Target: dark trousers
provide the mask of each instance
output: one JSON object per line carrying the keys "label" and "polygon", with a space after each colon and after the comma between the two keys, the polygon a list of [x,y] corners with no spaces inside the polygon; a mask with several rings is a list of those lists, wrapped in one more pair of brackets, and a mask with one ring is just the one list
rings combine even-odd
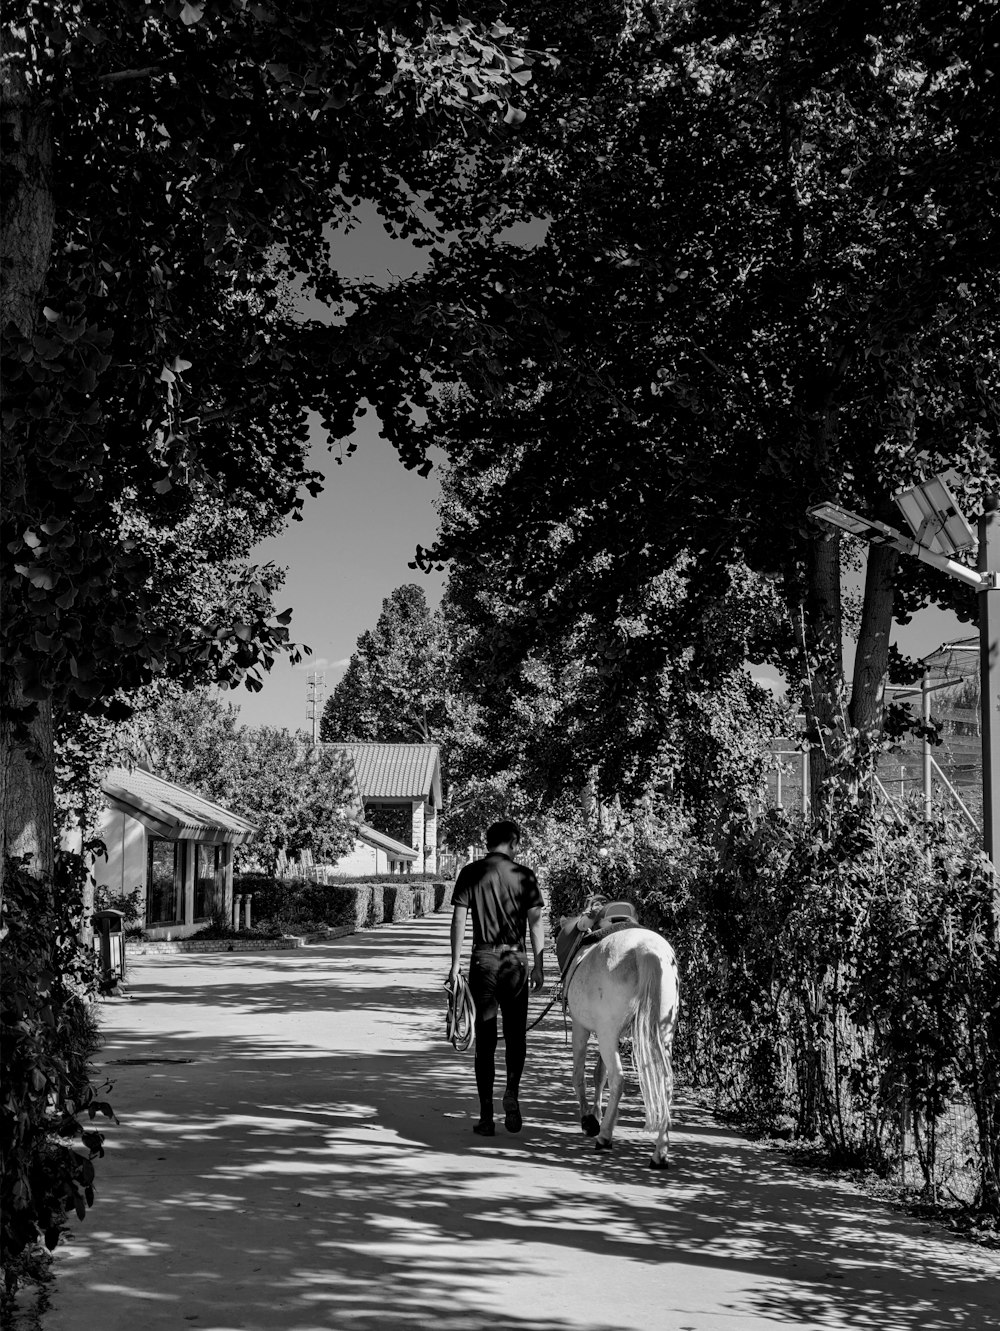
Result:
{"label": "dark trousers", "polygon": [[475,1038],[475,1073],[482,1115],[492,1117],[495,1074],[495,1054],[498,1041],[498,1011],[502,1015],[508,1092],[516,1098],[526,1056],[526,1033],[529,991],[527,962],[524,952],[493,953],[476,951],[473,955],[470,969],[469,984],[476,1007]]}

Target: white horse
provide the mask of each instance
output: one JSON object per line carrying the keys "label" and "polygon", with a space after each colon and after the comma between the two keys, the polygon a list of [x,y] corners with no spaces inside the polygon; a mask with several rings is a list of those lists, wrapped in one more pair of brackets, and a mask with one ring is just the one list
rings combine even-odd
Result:
{"label": "white horse", "polygon": [[[674,950],[660,934],[638,926],[616,928],[576,952],[581,933],[589,928],[592,920],[586,916],[562,918],[555,946],[563,975],[563,997],[573,1023],[573,1085],[579,1100],[582,1129],[596,1138],[595,1150],[610,1151],[624,1080],[618,1042],[631,1022],[635,1065],[646,1115],[646,1129],[658,1134],[649,1167],[667,1169],[673,1088],[671,1051],[679,1004],[679,980]],[[586,1052],[591,1032],[596,1034],[600,1055],[594,1072],[594,1098],[588,1105],[586,1089]],[[601,1112],[605,1081],[610,1085],[607,1107]]]}

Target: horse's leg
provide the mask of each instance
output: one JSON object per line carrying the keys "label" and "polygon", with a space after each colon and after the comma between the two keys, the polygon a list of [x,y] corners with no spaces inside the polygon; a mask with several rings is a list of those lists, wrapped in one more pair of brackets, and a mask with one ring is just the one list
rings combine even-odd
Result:
{"label": "horse's leg", "polygon": [[599,1125],[591,1112],[588,1105],[586,1079],[586,1054],[590,1033],[587,1028],[574,1021],[572,1041],[573,1047],[573,1086],[579,1101],[581,1126],[588,1135],[595,1135],[599,1129]]}
{"label": "horse's leg", "polygon": [[600,1128],[595,1145],[597,1151],[606,1151],[611,1149],[613,1134],[624,1084],[624,1076],[618,1048],[618,1032],[598,1031],[598,1037],[601,1057],[607,1071],[609,1092],[607,1105],[600,1123]]}
{"label": "horse's leg", "polygon": [[640,1034],[640,1056],[645,1064],[645,1074],[649,1097],[646,1107],[649,1127],[656,1130],[657,1136],[649,1164],[651,1169],[664,1170],[669,1167],[669,1142],[674,1084],[672,1060],[673,1033],[677,1015],[678,998],[677,979],[671,951],[654,971],[649,988],[649,1005],[637,1016],[635,1025]]}
{"label": "horse's leg", "polygon": [[603,1114],[603,1096],[607,1083],[607,1068],[599,1051],[598,1053],[593,1073],[594,1085],[594,1096],[590,1116],[590,1127],[589,1135],[596,1136],[599,1131],[601,1118]]}

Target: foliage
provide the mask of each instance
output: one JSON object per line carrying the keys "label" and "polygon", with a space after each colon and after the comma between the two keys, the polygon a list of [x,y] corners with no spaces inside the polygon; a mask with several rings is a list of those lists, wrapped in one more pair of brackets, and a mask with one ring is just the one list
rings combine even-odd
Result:
{"label": "foliage", "polygon": [[306,879],[278,878],[269,875],[241,874],[234,877],[234,892],[253,892],[253,914],[260,927],[276,926],[284,933],[305,932],[326,927],[330,922],[327,916],[329,901],[323,886]]}
{"label": "foliage", "polygon": [[282,931],[277,924],[270,922],[259,922],[249,927],[235,928],[221,919],[203,926],[190,935],[191,939],[214,940],[228,940],[233,939],[264,940],[282,937]]}
{"label": "foliage", "polygon": [[0,1113],[2,1258],[8,1289],[18,1277],[18,1257],[41,1240],[51,1250],[58,1242],[71,1212],[82,1220],[94,1200],[94,1158],[102,1154],[102,1134],[91,1125],[97,1114],[114,1117],[101,1088],[90,1082],[88,1063],[100,1043],[90,1004],[97,992],[98,976],[93,951],[80,946],[78,935],[82,867],[79,861],[66,860],[45,898],[39,899],[38,882],[19,864],[9,863],[2,906],[2,1109]]}
{"label": "foliage", "polygon": [[[778,1133],[821,1144],[827,1158],[888,1172],[899,1163],[902,1117],[931,1201],[955,1194],[984,1214],[1000,1219],[1000,1100],[1000,948],[994,930],[994,891],[989,866],[955,826],[941,821],[925,832],[852,801],[850,786],[843,786],[835,817],[824,826],[791,821],[779,811],[746,819],[724,845],[702,842],[691,821],[665,805],[598,826],[575,821],[538,849],[553,930],[561,914],[576,914],[590,891],[634,903],[642,923],[663,933],[676,949],[681,973],[682,1013],[674,1049],[680,1073],[712,1094],[716,1108],[754,1131]],[[959,1119],[971,1129],[967,1149],[947,1157],[939,1142]]]}
{"label": "foliage", "polygon": [[929,838],[894,818],[847,809],[832,830],[790,823],[780,814],[763,819],[700,886],[686,947],[685,1026],[679,1046],[689,1074],[714,1088],[718,1103],[763,1130],[789,1125],[801,1138],[819,1138],[834,1157],[888,1169],[899,1152],[898,1124],[904,1099],[912,1118],[927,1189],[933,1193],[941,1179],[935,1148],[937,1125],[956,1101],[969,1104],[977,1118],[979,1146],[978,1203],[996,1210],[1000,1125],[995,1112],[1000,1040],[996,1019],[1000,980],[990,875],[981,856],[964,845],[954,830],[940,825]]}
{"label": "foliage", "polygon": [[429,742],[439,740],[446,718],[445,645],[438,616],[430,613],[422,587],[412,584],[397,587],[384,601],[375,628],[360,635],[346,670],[324,707],[319,737],[325,741],[358,740],[394,742]]}
{"label": "foliage", "polygon": [[[962,18],[946,7],[890,6],[856,27],[828,0],[732,7],[697,1],[632,8],[534,6],[528,24],[560,50],[561,67],[538,87],[540,111],[501,163],[479,154],[476,181],[488,182],[498,203],[411,285],[431,307],[451,299],[456,313],[451,337],[411,319],[411,290],[368,293],[372,317],[395,318],[407,394],[427,412],[426,425],[390,423],[392,438],[444,447],[460,477],[463,510],[421,562],[483,572],[481,665],[488,694],[500,676],[500,713],[533,694],[534,679],[516,677],[542,641],[556,637],[573,657],[581,640],[602,687],[585,691],[578,707],[643,723],[656,711],[664,658],[674,662],[697,636],[700,608],[716,606],[733,568],[776,577],[783,611],[753,625],[757,655],[785,669],[834,757],[844,726],[839,544],[805,516],[808,505],[829,498],[882,517],[891,492],[927,472],[958,465],[962,502],[970,511],[998,477],[995,445],[998,279],[993,209],[981,210],[1000,176],[996,144],[983,132],[998,94],[984,5]],[[871,556],[848,725],[867,731],[874,726],[893,610],[904,618],[929,598],[952,601],[965,619],[975,614],[973,596],[884,549]],[[657,604],[660,582],[681,572],[686,614]],[[563,663],[544,661],[556,693],[564,687]],[[530,219],[528,238],[516,244],[508,227]],[[743,592],[752,619],[762,599]]]}
{"label": "foliage", "polygon": [[160,775],[246,817],[258,827],[254,841],[236,850],[237,868],[256,866],[272,872],[281,850],[289,857],[310,849],[317,860],[336,859],[353,845],[354,790],[350,772],[341,755],[312,747],[305,735],[291,736],[285,729],[241,726],[237,708],[209,689],[172,692],[156,706],[137,715],[119,737],[119,759],[142,763]]}
{"label": "foliage", "polygon": [[583,827],[576,838],[562,836],[546,858],[544,878],[553,930],[560,916],[578,914],[587,896],[594,892],[612,900],[625,900],[634,905],[640,922],[666,936],[680,950],[679,958],[684,971],[683,944],[690,926],[696,883],[710,872],[716,858],[693,834],[691,822],[675,809],[661,807],[656,810],[642,808],[629,818],[619,818],[606,828]]}
{"label": "foliage", "polygon": [[[297,328],[280,296],[285,274],[307,274],[324,299],[339,299],[342,287],[329,268],[328,228],[344,224],[358,195],[374,197],[403,231],[422,231],[414,193],[432,183],[430,160],[456,118],[473,137],[530,77],[530,62],[486,4],[449,23],[422,4],[304,5],[293,13],[279,4],[153,5],[91,0],[72,9],[45,3],[16,5],[20,34],[8,54],[4,109],[14,131],[10,178],[37,270],[5,312],[7,411],[15,568],[10,604],[12,659],[30,700],[53,691],[90,707],[113,685],[133,685],[174,660],[208,660],[236,680],[288,641],[267,615],[263,591],[255,614],[202,625],[191,616],[189,639],[172,639],[157,630],[158,598],[149,595],[150,552],[130,530],[116,530],[114,500],[139,511],[140,521],[175,527],[196,504],[244,497],[285,518],[300,507],[299,487],[318,483],[304,463],[304,407],[312,401],[345,436],[358,396],[315,381],[325,373],[330,340]],[[57,162],[51,199],[29,195],[31,152]],[[43,141],[34,144],[23,124],[33,117]],[[84,638],[74,628],[83,613],[94,630]]]}
{"label": "foliage", "polygon": [[120,911],[123,917],[122,924],[125,934],[141,933],[144,922],[144,893],[142,887],[136,887],[130,892],[112,890],[108,886],[98,884],[94,891],[94,911],[111,909]]}
{"label": "foliage", "polygon": [[271,727],[247,728],[247,758],[240,785],[238,810],[257,824],[257,835],[251,843],[236,852],[239,868],[254,866],[273,872],[280,850],[290,857],[309,849],[316,861],[336,860],[353,846],[352,807],[355,799],[351,770],[342,755],[311,747],[304,735],[293,737],[286,731]]}
{"label": "foliage", "polygon": [[[4,392],[4,671],[0,738],[15,774],[3,791],[3,836],[44,870],[52,855],[51,709],[121,717],[138,691],[162,680],[260,688],[262,676],[282,653],[297,659],[285,611],[276,614],[277,571],[250,564],[251,545],[299,515],[305,491],[315,494],[323,481],[307,460],[309,409],[337,440],[349,437],[360,402],[378,398],[379,360],[394,355],[392,339],[352,322],[341,277],[330,264],[330,239],[363,199],[374,203],[395,233],[428,245],[448,224],[447,184],[479,140],[518,124],[535,57],[523,50],[491,0],[471,0],[464,14],[406,0],[306,4],[111,0],[15,0],[9,8],[0,84],[5,192],[0,330]],[[297,283],[325,309],[323,318],[301,318],[289,294]]]}

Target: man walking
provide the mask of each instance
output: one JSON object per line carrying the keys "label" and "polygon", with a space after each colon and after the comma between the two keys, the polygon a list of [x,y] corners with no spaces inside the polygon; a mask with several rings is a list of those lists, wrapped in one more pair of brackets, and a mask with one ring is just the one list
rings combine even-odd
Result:
{"label": "man walking", "polygon": [[491,825],[486,832],[487,857],[466,865],[459,874],[454,891],[449,987],[453,988],[458,978],[461,949],[468,911],[472,910],[473,940],[469,985],[476,1008],[475,1031],[475,1073],[480,1103],[480,1118],[472,1130],[483,1137],[495,1135],[493,1099],[498,1008],[503,1018],[507,1079],[503,1102],[506,1129],[517,1133],[523,1124],[517,1095],[526,1055],[529,973],[525,950],[525,929],[529,929],[534,963],[531,972],[532,987],[537,991],[544,985],[544,948],[543,901],[534,873],[513,859],[521,835],[517,823],[502,820]]}

